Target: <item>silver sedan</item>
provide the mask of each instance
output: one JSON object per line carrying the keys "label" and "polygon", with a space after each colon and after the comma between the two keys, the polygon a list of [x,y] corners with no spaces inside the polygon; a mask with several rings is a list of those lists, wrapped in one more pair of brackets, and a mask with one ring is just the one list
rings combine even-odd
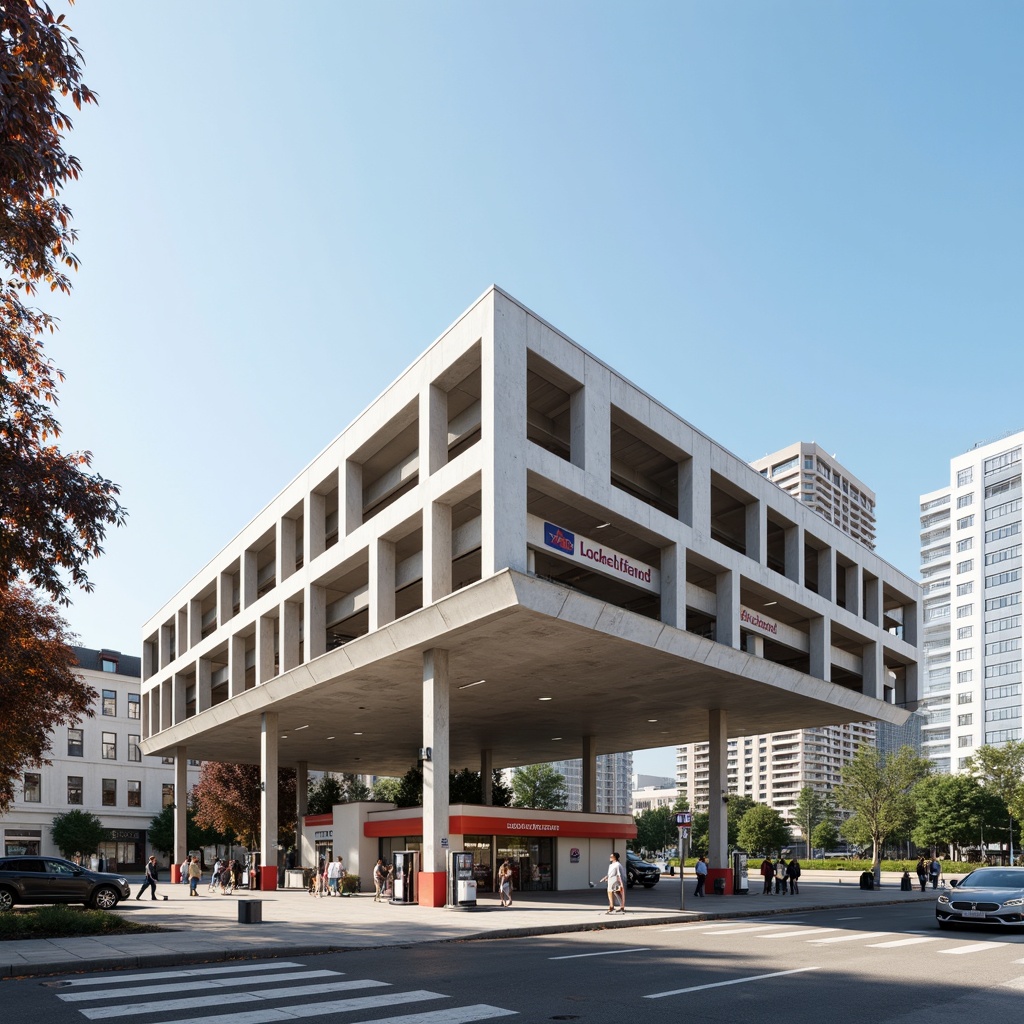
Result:
{"label": "silver sedan", "polygon": [[940,894],[936,906],[936,920],[941,929],[956,924],[989,924],[1007,927],[1024,927],[1024,867],[986,867],[974,870],[958,882],[951,881],[953,888]]}

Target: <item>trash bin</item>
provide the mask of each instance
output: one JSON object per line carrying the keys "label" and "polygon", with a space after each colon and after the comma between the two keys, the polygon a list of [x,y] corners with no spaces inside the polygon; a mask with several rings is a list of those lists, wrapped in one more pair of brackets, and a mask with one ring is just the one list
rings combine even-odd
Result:
{"label": "trash bin", "polygon": [[859,887],[863,890],[874,890],[874,877],[872,872],[868,871],[861,872]]}
{"label": "trash bin", "polygon": [[262,923],[262,901],[258,900],[240,900],[237,905],[238,907],[238,923],[245,924],[253,924]]}
{"label": "trash bin", "polygon": [[716,895],[724,895],[726,887],[725,879],[721,877],[714,878],[713,886],[713,890]]}
{"label": "trash bin", "polygon": [[905,870],[901,879],[900,888],[902,892],[908,892],[912,891],[912,883],[908,872]]}

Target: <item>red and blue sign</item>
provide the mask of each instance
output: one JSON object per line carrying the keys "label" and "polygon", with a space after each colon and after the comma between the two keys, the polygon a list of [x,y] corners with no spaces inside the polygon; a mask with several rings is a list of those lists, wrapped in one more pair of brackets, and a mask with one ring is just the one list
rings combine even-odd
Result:
{"label": "red and blue sign", "polygon": [[548,546],[570,555],[575,554],[575,535],[559,526],[544,522],[544,543]]}

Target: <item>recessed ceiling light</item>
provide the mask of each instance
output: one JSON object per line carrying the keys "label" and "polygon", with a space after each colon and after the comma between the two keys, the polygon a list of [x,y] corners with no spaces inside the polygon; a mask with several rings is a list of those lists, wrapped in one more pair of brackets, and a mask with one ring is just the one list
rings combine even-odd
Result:
{"label": "recessed ceiling light", "polygon": [[765,602],[764,607],[768,607],[770,606],[777,605],[778,601],[772,600],[774,601]]}
{"label": "recessed ceiling light", "polygon": [[562,739],[561,735],[556,737],[552,737],[552,741],[561,741]]}
{"label": "recessed ceiling light", "polygon": [[288,738],[288,734],[284,734],[279,738],[283,739],[287,739]]}
{"label": "recessed ceiling light", "polygon": [[364,734],[361,732],[354,732],[353,735],[358,736],[360,736]]}
{"label": "recessed ceiling light", "polygon": [[594,528],[599,530],[607,528],[611,525],[610,522],[605,522],[598,525]]}
{"label": "recessed ceiling light", "polygon": [[462,690],[486,683],[486,679],[481,679],[476,681],[459,686],[458,689]]}
{"label": "recessed ceiling light", "polygon": [[309,728],[308,723],[307,725],[303,725],[295,728],[294,731],[300,731]]}
{"label": "recessed ceiling light", "polygon": [[544,696],[539,698],[537,698],[541,701],[549,701],[553,699],[552,697],[548,696]]}
{"label": "recessed ceiling light", "polygon": [[651,718],[653,719],[648,719],[648,722],[651,723],[655,723],[659,720],[657,719],[655,719]]}
{"label": "recessed ceiling light", "polygon": [[328,740],[334,740],[336,737],[332,735],[325,738]]}

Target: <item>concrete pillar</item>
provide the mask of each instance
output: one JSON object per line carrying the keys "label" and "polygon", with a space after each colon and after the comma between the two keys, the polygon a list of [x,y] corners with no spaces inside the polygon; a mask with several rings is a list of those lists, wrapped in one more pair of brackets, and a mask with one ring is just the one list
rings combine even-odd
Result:
{"label": "concrete pillar", "polygon": [[146,680],[156,673],[157,669],[158,653],[158,643],[155,645],[149,641],[143,643],[142,664],[142,679]]}
{"label": "concrete pillar", "polygon": [[582,741],[582,812],[587,813],[597,813],[597,745],[595,736],[583,736]]}
{"label": "concrete pillar", "polygon": [[740,574],[734,570],[727,570],[716,575],[716,627],[715,638],[718,643],[738,649],[740,645]]}
{"label": "concrete pillar", "polygon": [[218,575],[217,584],[217,621],[219,627],[223,627],[233,615],[233,574],[229,572],[223,572]]}
{"label": "concrete pillar", "polygon": [[260,860],[261,874],[259,889],[276,889],[277,875],[278,796],[278,771],[279,767],[278,752],[279,737],[278,732],[278,713],[265,711],[261,716],[261,773]]}
{"label": "concrete pillar", "polygon": [[419,481],[421,485],[432,475],[447,463],[448,441],[448,396],[446,391],[430,383],[420,392],[419,401]]}
{"label": "concrete pillar", "polygon": [[296,571],[297,524],[295,519],[287,518],[279,518],[277,525],[276,549],[277,563],[276,577],[278,586]]}
{"label": "concrete pillar", "polygon": [[308,662],[326,653],[326,592],[324,588],[311,583],[307,588],[303,603],[303,661]]}
{"label": "concrete pillar", "polygon": [[762,565],[767,565],[767,522],[766,507],[762,501],[756,499],[745,505],[745,545],[747,557]]}
{"label": "concrete pillar", "polygon": [[670,544],[661,549],[660,571],[661,587],[660,616],[662,622],[682,629],[686,629],[686,547],[680,544]]}
{"label": "concrete pillar", "polygon": [[921,603],[908,601],[903,606],[903,638],[907,643],[917,646],[921,634],[923,613]]}
{"label": "concrete pillar", "polygon": [[346,461],[344,469],[344,486],[339,496],[338,534],[339,542],[363,524],[363,501],[362,466],[352,461]]}
{"label": "concrete pillar", "polygon": [[279,655],[281,672],[286,672],[301,664],[300,653],[300,633],[303,617],[303,605],[297,601],[284,601],[280,609],[279,632]]}
{"label": "concrete pillar", "polygon": [[270,615],[261,615],[258,620],[256,634],[256,685],[264,684],[275,676],[275,646],[276,618]]}
{"label": "concrete pillar", "polygon": [[452,509],[450,505],[430,501],[423,512],[423,546],[422,550],[423,566],[422,586],[424,607],[452,593]]}
{"label": "concrete pillar", "polygon": [[308,812],[308,761],[299,761],[297,765],[296,780],[296,807],[297,815],[294,845],[295,857],[295,868],[302,867],[302,831],[304,818]]}
{"label": "concrete pillar", "polygon": [[784,535],[784,562],[785,576],[801,586],[805,585],[805,537],[803,527],[797,525],[786,528]]}
{"label": "concrete pillar", "polygon": [[710,537],[711,502],[710,451],[704,459],[697,454],[679,464],[678,473],[678,489],[679,517],[703,537]]}
{"label": "concrete pillar", "polygon": [[313,492],[308,495],[304,508],[303,551],[304,566],[308,566],[326,550],[326,498],[324,494]]}
{"label": "concrete pillar", "polygon": [[611,423],[610,378],[607,369],[595,360],[586,356],[583,387],[577,389],[570,397],[570,462],[605,483],[611,480]]}
{"label": "concrete pillar", "polygon": [[172,678],[171,703],[171,723],[175,725],[185,721],[186,717],[186,676],[180,672],[175,672]]}
{"label": "concrete pillar", "polygon": [[880,627],[882,623],[883,601],[883,584],[881,579],[876,577],[864,579],[864,618],[870,623]]}
{"label": "concrete pillar", "polygon": [[836,573],[836,558],[835,551],[831,546],[824,549],[819,549],[817,553],[817,575],[818,595],[829,601],[834,601],[836,593],[835,579]]}
{"label": "concrete pillar", "polygon": [[423,849],[419,882],[420,904],[427,906],[443,906],[446,901],[446,852],[442,842],[448,835],[449,795],[449,712],[450,690],[449,655],[447,650],[435,648],[426,651],[423,656],[423,747],[430,752],[430,759],[423,762]]}
{"label": "concrete pillar", "polygon": [[212,666],[210,660],[206,658],[199,658],[196,667],[196,710],[197,714],[209,709],[212,705]]}
{"label": "concrete pillar", "polygon": [[153,703],[151,699],[151,692],[145,692],[141,694],[142,738],[147,740],[153,733],[153,723],[152,719],[153,707]]}
{"label": "concrete pillar", "polygon": [[845,566],[845,598],[847,611],[856,616],[861,617],[862,577],[862,567],[858,564]]}
{"label": "concrete pillar", "polygon": [[493,751],[489,749],[483,749],[481,753],[480,769],[481,777],[482,800],[483,804],[488,806],[493,805],[493,789],[492,785],[493,761]]}
{"label": "concrete pillar", "polygon": [[172,710],[172,696],[174,684],[171,679],[165,679],[159,685],[159,697],[160,701],[159,705],[160,731],[171,727],[173,723]]}
{"label": "concrete pillar", "polygon": [[746,652],[754,656],[764,658],[764,637],[754,634],[748,634],[745,640],[745,648]]}
{"label": "concrete pillar", "polygon": [[255,602],[257,595],[257,552],[250,550],[245,550],[242,554],[240,560],[240,595],[241,607],[245,609]]}
{"label": "concrete pillar", "polygon": [[826,681],[831,681],[831,620],[826,616],[817,616],[810,619],[809,651],[810,659],[810,675]]}
{"label": "concrete pillar", "polygon": [[245,658],[246,642],[243,636],[232,635],[228,641],[228,676],[229,698],[233,698],[245,691]]}
{"label": "concrete pillar", "polygon": [[196,599],[191,599],[188,604],[188,645],[190,649],[197,645],[202,639],[202,604],[200,600]]}
{"label": "concrete pillar", "polygon": [[369,543],[369,567],[368,572],[369,594],[369,632],[373,632],[393,621],[396,616],[395,608],[396,564],[395,543],[381,539],[371,539]]}
{"label": "concrete pillar", "polygon": [[183,746],[175,747],[174,784],[174,851],[173,864],[181,865],[189,851],[187,843],[187,797],[188,793],[187,774],[187,748]]}
{"label": "concrete pillar", "polygon": [[176,642],[176,656],[181,657],[190,648],[189,637],[190,637],[188,608],[187,606],[178,610],[176,617],[177,623],[175,632]]}
{"label": "concrete pillar", "polygon": [[864,645],[862,649],[862,693],[880,700],[884,699],[884,688],[886,684],[886,675],[884,665],[884,652],[883,645],[876,641]]}
{"label": "concrete pillar", "polygon": [[727,777],[727,714],[725,710],[713,709],[709,711],[709,868],[714,869],[728,868],[728,826],[727,799],[728,794]]}
{"label": "concrete pillar", "polygon": [[161,626],[159,630],[159,668],[163,669],[172,661],[172,651],[174,648],[174,627],[172,621]]}

